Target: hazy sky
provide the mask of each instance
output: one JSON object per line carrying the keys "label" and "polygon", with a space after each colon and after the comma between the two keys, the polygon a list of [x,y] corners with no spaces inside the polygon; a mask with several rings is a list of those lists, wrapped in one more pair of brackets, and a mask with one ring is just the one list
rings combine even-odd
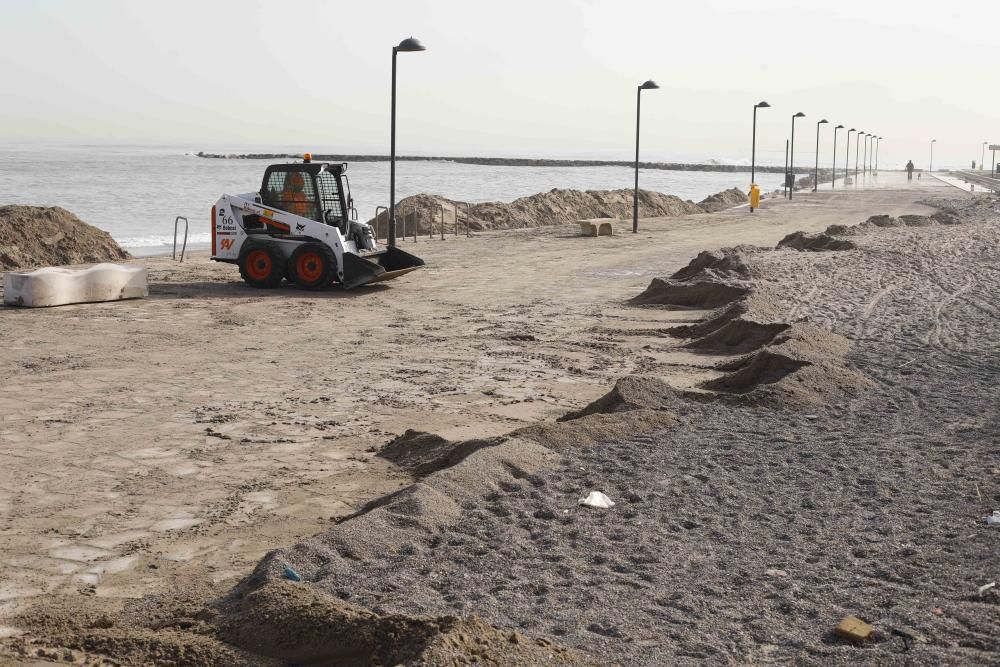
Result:
{"label": "hazy sky", "polygon": [[[930,139],[936,138],[935,163],[963,164],[979,158],[982,141],[1000,142],[1000,3],[990,0],[951,2],[745,0],[647,1],[547,0],[490,2],[435,0],[344,2],[329,0],[172,0],[165,2],[110,0],[0,0],[0,141],[175,143],[198,148],[236,150],[251,147],[310,147],[317,151],[387,153],[391,46],[411,34],[426,43],[428,52],[399,55],[398,151],[404,154],[600,157],[630,159],[634,150],[635,85],[651,77],[662,89],[643,93],[643,158],[749,160],[752,104],[764,98],[774,106],[759,113],[758,148],[760,159],[781,164],[792,113],[807,113],[797,126],[796,162],[812,162],[819,118],[884,135],[881,163],[896,167],[910,158],[924,167]],[[823,127],[821,161],[829,163],[832,125]]]}

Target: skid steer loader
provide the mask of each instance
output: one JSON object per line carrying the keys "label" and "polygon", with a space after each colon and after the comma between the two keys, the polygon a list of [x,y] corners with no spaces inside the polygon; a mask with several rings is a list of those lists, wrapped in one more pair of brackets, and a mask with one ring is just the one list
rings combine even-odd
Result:
{"label": "skid steer loader", "polygon": [[242,278],[255,288],[275,288],[285,279],[305,289],[321,289],[338,282],[344,289],[395,278],[423,266],[424,261],[393,246],[379,246],[369,225],[357,221],[344,164],[314,163],[308,153],[303,162],[267,166],[259,192],[240,195],[223,195],[212,209],[212,260],[237,264]]}

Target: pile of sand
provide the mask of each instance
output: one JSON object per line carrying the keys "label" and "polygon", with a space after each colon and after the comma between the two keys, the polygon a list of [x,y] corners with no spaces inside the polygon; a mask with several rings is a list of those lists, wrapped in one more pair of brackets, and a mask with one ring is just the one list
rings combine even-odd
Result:
{"label": "pile of sand", "polygon": [[[822,234],[811,236],[799,231],[787,236],[779,243],[779,247],[791,247],[801,250],[829,250],[852,249],[855,245],[848,242],[849,246],[835,247],[836,243],[825,237],[840,236],[855,236],[863,234],[867,231],[876,228],[899,227],[922,227],[934,225],[952,225],[962,223],[958,211],[950,207],[945,207],[928,216],[913,214],[905,214],[897,217],[884,214],[871,216],[862,223],[850,226],[838,224],[829,226]],[[827,247],[798,247],[811,243]],[[984,206],[981,204],[974,204],[966,207],[973,209]]]}
{"label": "pile of sand", "polygon": [[699,202],[699,206],[706,212],[714,212],[726,209],[749,202],[748,195],[738,188],[731,188],[712,195]]}
{"label": "pile of sand", "polygon": [[[633,210],[633,191],[629,189],[604,191],[581,191],[569,189],[555,189],[519,199],[509,203],[497,202],[471,204],[428,194],[419,194],[404,199],[396,205],[397,235],[412,235],[416,229],[417,235],[440,234],[443,225],[446,234],[454,234],[457,218],[459,234],[464,234],[468,230],[527,228],[571,223],[577,220],[603,218],[630,218]],[[734,188],[710,196],[700,203],[683,200],[675,196],[644,190],[639,191],[639,207],[641,217],[668,217],[716,211],[747,202],[748,198],[741,190]],[[385,237],[388,214],[382,213],[369,221],[380,237]]]}
{"label": "pile of sand", "polygon": [[[529,638],[515,631],[500,629],[474,617],[379,614],[322,594],[307,586],[283,580],[242,595],[235,595],[209,606],[192,594],[180,593],[152,600],[131,600],[115,611],[94,600],[68,600],[66,608],[32,613],[22,618],[32,626],[35,640],[15,642],[9,647],[24,659],[44,659],[76,664],[187,665],[206,667],[241,667],[296,664],[331,664],[353,667],[416,665],[465,665],[471,660],[504,667],[590,664],[585,657],[542,638]],[[114,662],[94,662],[95,655],[113,656]]]}
{"label": "pile of sand", "polygon": [[836,238],[826,233],[812,234],[801,231],[797,231],[787,235],[777,244],[776,248],[788,248],[800,251],[838,251],[855,249],[857,245],[850,241]]}
{"label": "pile of sand", "polygon": [[131,257],[118,245],[107,232],[85,223],[67,210],[57,207],[40,207],[8,205],[0,207],[0,270],[12,270],[51,266],[121,261]]}

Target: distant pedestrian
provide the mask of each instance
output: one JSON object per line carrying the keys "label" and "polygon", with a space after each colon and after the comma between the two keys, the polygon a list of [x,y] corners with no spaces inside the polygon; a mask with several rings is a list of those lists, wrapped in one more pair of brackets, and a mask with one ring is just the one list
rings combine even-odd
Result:
{"label": "distant pedestrian", "polygon": [[912,181],[914,165],[911,159],[906,165],[906,169],[908,176],[908,181]]}

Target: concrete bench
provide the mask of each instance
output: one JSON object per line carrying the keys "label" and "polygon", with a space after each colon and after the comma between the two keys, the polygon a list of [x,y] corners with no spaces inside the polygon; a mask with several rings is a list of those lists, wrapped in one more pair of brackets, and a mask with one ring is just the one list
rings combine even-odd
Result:
{"label": "concrete bench", "polygon": [[590,220],[578,220],[581,230],[581,234],[585,236],[592,236],[613,235],[613,221],[608,219],[594,219]]}
{"label": "concrete bench", "polygon": [[102,263],[87,268],[73,269],[58,267],[47,267],[28,272],[8,272],[4,274],[4,304],[9,306],[44,307],[78,303],[100,302],[144,297],[148,295],[146,267]]}

